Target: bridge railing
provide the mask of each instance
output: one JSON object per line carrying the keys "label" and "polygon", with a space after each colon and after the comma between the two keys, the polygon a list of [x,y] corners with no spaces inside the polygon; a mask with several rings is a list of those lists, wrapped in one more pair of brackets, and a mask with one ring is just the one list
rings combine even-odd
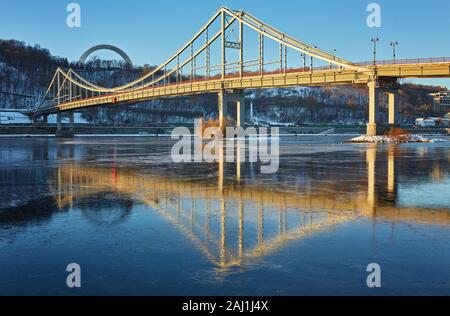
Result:
{"label": "bridge railing", "polygon": [[[407,59],[385,60],[377,60],[376,63],[378,65],[385,65],[406,64],[413,64],[434,63],[449,63],[450,61],[450,57],[438,57],[434,58],[419,58]],[[374,62],[372,61],[366,61],[364,62],[359,62],[355,63],[356,65],[365,67],[368,66],[373,66]]]}

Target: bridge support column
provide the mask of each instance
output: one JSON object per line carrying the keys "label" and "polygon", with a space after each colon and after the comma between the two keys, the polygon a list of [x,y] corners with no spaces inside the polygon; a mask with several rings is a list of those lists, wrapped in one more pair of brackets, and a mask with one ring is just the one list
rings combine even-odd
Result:
{"label": "bridge support column", "polygon": [[31,120],[33,125],[38,124],[48,124],[48,115],[43,115],[42,117],[34,116],[31,117]]}
{"label": "bridge support column", "polygon": [[389,126],[391,127],[395,127],[397,123],[398,109],[398,92],[396,91],[390,91],[388,92],[387,93],[388,97],[388,101],[389,121]]}
{"label": "bridge support column", "polygon": [[[57,116],[57,128],[56,133],[55,133],[57,137],[66,138],[72,138],[74,135],[74,114],[75,113],[72,112],[68,113],[58,113]],[[69,127],[68,131],[63,129],[63,124],[62,122],[63,118],[68,119],[69,119]]]}
{"label": "bridge support column", "polygon": [[219,120],[220,128],[224,128],[225,126],[225,120],[228,115],[228,100],[225,91],[220,91],[218,94],[218,100]]}
{"label": "bridge support column", "polygon": [[377,123],[377,118],[379,102],[379,96],[378,85],[376,81],[372,81],[368,83],[369,91],[369,122],[367,125],[367,135],[370,136],[375,136],[378,134]]}
{"label": "bridge support column", "polygon": [[63,114],[59,113],[57,115],[57,133],[60,132],[61,132],[62,128],[62,115]]}
{"label": "bridge support column", "polygon": [[221,128],[225,127],[225,120],[228,115],[228,107],[229,103],[236,103],[236,123],[237,127],[243,127],[245,124],[245,117],[246,113],[245,108],[245,96],[241,91],[237,92],[231,92],[221,91],[218,95],[219,119]]}
{"label": "bridge support column", "polygon": [[245,117],[246,113],[245,106],[245,99],[244,95],[241,95],[237,101],[237,127],[244,127],[245,123]]}
{"label": "bridge support column", "polygon": [[70,112],[69,117],[69,129],[72,134],[74,130],[74,113],[72,112]]}

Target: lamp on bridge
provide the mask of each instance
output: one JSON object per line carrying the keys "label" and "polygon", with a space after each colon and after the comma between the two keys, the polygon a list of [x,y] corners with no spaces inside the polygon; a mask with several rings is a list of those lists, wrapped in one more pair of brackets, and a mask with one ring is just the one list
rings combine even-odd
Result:
{"label": "lamp on bridge", "polygon": [[[333,59],[336,60],[337,50],[338,49],[333,49],[332,56],[333,54]],[[330,63],[330,69],[334,68],[333,67],[333,63]]]}
{"label": "lamp on bridge", "polygon": [[[312,60],[310,62],[311,72],[313,72],[314,65],[314,61],[313,56],[312,54],[310,59]],[[314,46],[314,49],[317,49],[317,46]]]}
{"label": "lamp on bridge", "polygon": [[379,43],[379,38],[372,38],[371,40],[373,43],[374,44],[373,49],[374,61],[373,65],[376,66],[376,45],[378,41]]}
{"label": "lamp on bridge", "polygon": [[395,65],[396,63],[396,48],[399,43],[396,40],[395,42],[391,42],[390,44],[393,48],[393,61]]}

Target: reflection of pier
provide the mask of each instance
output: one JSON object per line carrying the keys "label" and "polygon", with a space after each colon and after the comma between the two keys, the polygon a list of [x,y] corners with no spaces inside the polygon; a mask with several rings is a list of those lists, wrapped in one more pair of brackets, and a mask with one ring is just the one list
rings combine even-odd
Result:
{"label": "reflection of pier", "polygon": [[[396,221],[411,221],[430,224],[450,225],[450,213],[446,210],[403,208],[396,205],[395,147],[388,149],[387,170],[377,167],[377,147],[368,147],[366,151],[367,165],[367,188],[354,193],[350,192],[343,193],[332,189],[340,185],[330,181],[323,185],[330,186],[330,193],[311,193],[305,188],[297,187],[295,192],[286,192],[258,186],[224,185],[224,163],[219,163],[217,183],[210,183],[153,175],[145,175],[137,171],[126,169],[87,167],[83,165],[69,164],[60,166],[54,184],[58,204],[60,208],[97,193],[113,191],[128,195],[150,206],[192,240],[205,254],[213,262],[222,268],[243,264],[249,259],[262,256],[282,247],[287,242],[330,229],[338,225],[355,219],[359,216]],[[238,184],[242,171],[239,162],[236,173]],[[380,176],[387,178],[383,181],[377,181]]]}
{"label": "reflection of pier", "polygon": [[[368,183],[367,184],[367,198],[361,209],[362,213],[367,216],[379,219],[384,219],[394,221],[412,221],[419,223],[438,225],[450,225],[450,213],[448,209],[431,209],[415,207],[403,207],[396,204],[397,195],[396,164],[395,158],[397,154],[395,145],[388,148],[387,153],[387,165],[383,166],[377,166],[377,157],[378,149],[376,145],[371,145],[366,150],[367,172]],[[386,187],[377,187],[381,183]]]}

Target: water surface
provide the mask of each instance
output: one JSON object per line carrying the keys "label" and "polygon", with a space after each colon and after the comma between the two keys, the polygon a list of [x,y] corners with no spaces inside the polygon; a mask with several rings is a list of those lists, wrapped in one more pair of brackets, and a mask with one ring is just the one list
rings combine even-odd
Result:
{"label": "water surface", "polygon": [[[169,155],[173,142],[167,139],[143,138],[77,138],[72,140],[42,139],[0,139],[0,294],[46,295],[110,294],[171,295],[280,295],[433,294],[450,295],[450,182],[449,177],[450,143],[384,146],[344,144],[345,137],[302,137],[282,139],[279,173],[263,176],[257,163],[174,164]],[[82,289],[66,288],[66,266],[73,262],[80,264],[82,271]],[[367,265],[374,262],[382,266],[382,289],[367,289]]]}

